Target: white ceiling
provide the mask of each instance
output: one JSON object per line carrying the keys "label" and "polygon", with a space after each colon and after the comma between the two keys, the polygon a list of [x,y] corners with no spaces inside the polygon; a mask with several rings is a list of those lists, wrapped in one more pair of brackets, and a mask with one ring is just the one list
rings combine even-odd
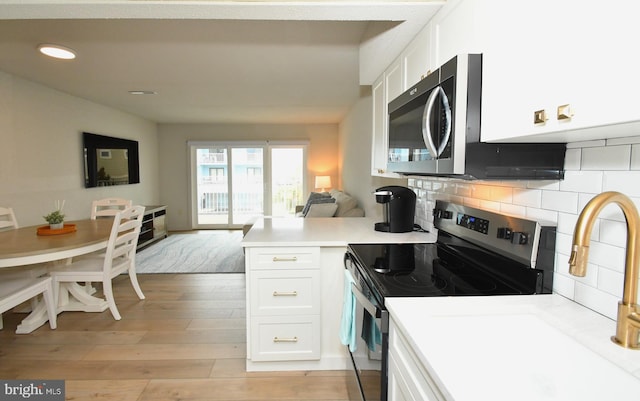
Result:
{"label": "white ceiling", "polygon": [[[251,123],[338,123],[361,94],[361,85],[368,85],[436,11],[442,2],[424,1],[312,2],[127,1],[0,1],[0,70],[64,92],[162,123],[246,122]],[[79,57],[72,61],[53,60],[39,54],[35,48],[42,43],[56,43],[75,49]],[[128,94],[132,90],[156,91],[156,95],[136,96]]]}

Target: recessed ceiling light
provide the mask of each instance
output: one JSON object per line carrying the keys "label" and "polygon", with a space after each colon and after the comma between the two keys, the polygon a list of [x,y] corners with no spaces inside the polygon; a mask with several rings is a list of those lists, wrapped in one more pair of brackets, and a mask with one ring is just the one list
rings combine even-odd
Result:
{"label": "recessed ceiling light", "polygon": [[149,90],[132,90],[128,92],[128,93],[132,95],[153,95],[157,94],[157,92]]}
{"label": "recessed ceiling light", "polygon": [[75,59],[76,55],[75,51],[69,48],[63,46],[52,44],[42,44],[38,46],[38,49],[41,53],[54,58],[63,59]]}

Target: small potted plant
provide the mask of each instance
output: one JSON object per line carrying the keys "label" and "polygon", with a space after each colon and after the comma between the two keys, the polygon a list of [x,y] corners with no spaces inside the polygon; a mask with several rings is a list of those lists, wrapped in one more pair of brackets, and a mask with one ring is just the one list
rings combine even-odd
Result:
{"label": "small potted plant", "polygon": [[60,202],[56,200],[55,205],[57,209],[45,216],[43,216],[45,220],[49,223],[50,227],[52,230],[64,228],[64,219],[65,215],[61,212],[64,206],[64,200],[61,205]]}

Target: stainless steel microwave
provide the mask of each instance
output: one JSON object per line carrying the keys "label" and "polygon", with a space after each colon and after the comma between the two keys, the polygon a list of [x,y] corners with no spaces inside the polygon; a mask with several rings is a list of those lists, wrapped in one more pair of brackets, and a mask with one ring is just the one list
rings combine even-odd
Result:
{"label": "stainless steel microwave", "polygon": [[388,154],[387,167],[389,171],[409,175],[455,176],[467,179],[563,179],[564,173],[565,143],[484,143],[480,141],[482,82],[482,54],[465,54],[454,57],[428,76],[390,102],[388,106]]}

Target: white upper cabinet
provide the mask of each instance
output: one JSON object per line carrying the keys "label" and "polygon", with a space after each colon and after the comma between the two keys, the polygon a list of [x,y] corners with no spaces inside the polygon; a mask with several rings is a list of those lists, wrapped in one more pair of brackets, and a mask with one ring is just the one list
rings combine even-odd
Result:
{"label": "white upper cabinet", "polygon": [[459,54],[479,52],[476,41],[476,22],[474,10],[477,1],[484,4],[482,0],[454,0],[448,2],[434,17],[431,24],[433,25],[433,51],[434,67],[437,68]]}
{"label": "white upper cabinet", "polygon": [[391,64],[380,78],[373,83],[372,90],[373,108],[372,112],[373,124],[372,155],[372,175],[386,177],[400,177],[396,173],[387,173],[388,125],[388,103],[404,91],[403,86],[404,81],[402,64],[401,62],[402,58],[398,58]]}
{"label": "white upper cabinet", "polygon": [[476,4],[474,10],[478,40],[483,56],[482,141],[495,141],[567,142],[637,135],[640,124],[640,110],[636,98],[640,90],[640,58],[633,49],[632,43],[640,37],[640,25],[637,21],[640,10],[640,4],[632,1],[616,0],[605,2],[586,2],[578,0],[541,0],[534,2],[518,2],[503,0],[464,0]]}
{"label": "white upper cabinet", "polygon": [[426,76],[434,69],[435,65],[433,61],[433,55],[431,43],[432,39],[432,26],[430,23],[418,33],[418,34],[406,48],[401,55],[404,80],[402,87],[403,91],[408,89]]}

